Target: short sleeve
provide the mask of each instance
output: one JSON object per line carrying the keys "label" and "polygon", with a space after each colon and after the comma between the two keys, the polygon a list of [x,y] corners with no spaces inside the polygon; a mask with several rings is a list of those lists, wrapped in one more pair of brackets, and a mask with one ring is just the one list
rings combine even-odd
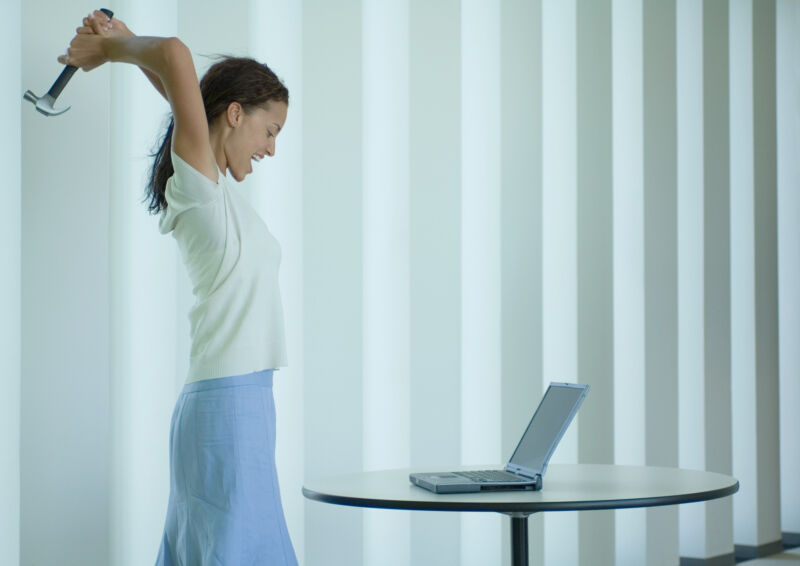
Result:
{"label": "short sleeve", "polygon": [[175,152],[171,152],[172,161],[174,172],[167,182],[165,193],[165,198],[167,202],[167,208],[163,213],[159,224],[162,233],[167,233],[173,230],[178,216],[182,213],[190,209],[207,204],[221,198],[222,194],[220,186],[198,171],[178,156]]}

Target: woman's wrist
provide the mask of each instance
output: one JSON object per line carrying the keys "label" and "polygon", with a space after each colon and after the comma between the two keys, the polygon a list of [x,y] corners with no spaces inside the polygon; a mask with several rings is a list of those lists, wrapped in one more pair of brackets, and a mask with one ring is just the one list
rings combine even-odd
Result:
{"label": "woman's wrist", "polygon": [[112,62],[112,43],[115,38],[109,37],[101,37],[100,42],[100,47],[106,62]]}
{"label": "woman's wrist", "polygon": [[136,34],[135,34],[124,24],[120,22],[118,23],[122,24],[120,26],[121,35],[124,37],[136,37]]}

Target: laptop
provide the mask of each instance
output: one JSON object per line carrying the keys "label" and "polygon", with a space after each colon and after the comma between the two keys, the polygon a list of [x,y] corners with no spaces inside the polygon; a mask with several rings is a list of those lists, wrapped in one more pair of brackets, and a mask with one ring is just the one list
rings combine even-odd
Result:
{"label": "laptop", "polygon": [[552,382],[548,387],[518,445],[504,470],[461,471],[457,472],[412,473],[409,477],[413,484],[436,493],[457,493],[504,490],[542,490],[542,479],[549,460],[581,405],[589,389],[588,385]]}

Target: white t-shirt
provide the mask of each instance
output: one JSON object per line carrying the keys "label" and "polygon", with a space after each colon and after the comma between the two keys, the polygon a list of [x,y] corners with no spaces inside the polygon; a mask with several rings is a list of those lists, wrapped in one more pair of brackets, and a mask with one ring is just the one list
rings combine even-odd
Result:
{"label": "white t-shirt", "polygon": [[286,358],[283,315],[278,278],[281,251],[279,243],[270,233],[265,223],[235,186],[229,186],[227,178],[220,172],[217,184],[192,167],[173,152],[174,175],[167,181],[165,196],[168,206],[161,214],[159,227],[162,234],[172,233],[177,242],[191,281],[196,301],[189,314],[191,333],[191,357],[187,382],[237,375],[286,366]]}

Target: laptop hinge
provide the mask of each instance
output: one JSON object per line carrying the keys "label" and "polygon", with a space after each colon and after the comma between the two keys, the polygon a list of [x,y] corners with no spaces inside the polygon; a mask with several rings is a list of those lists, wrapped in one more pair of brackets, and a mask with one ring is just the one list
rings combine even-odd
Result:
{"label": "laptop hinge", "polygon": [[535,471],[520,467],[516,467],[509,465],[505,466],[505,471],[524,477],[534,480],[538,477],[542,477],[540,473]]}

